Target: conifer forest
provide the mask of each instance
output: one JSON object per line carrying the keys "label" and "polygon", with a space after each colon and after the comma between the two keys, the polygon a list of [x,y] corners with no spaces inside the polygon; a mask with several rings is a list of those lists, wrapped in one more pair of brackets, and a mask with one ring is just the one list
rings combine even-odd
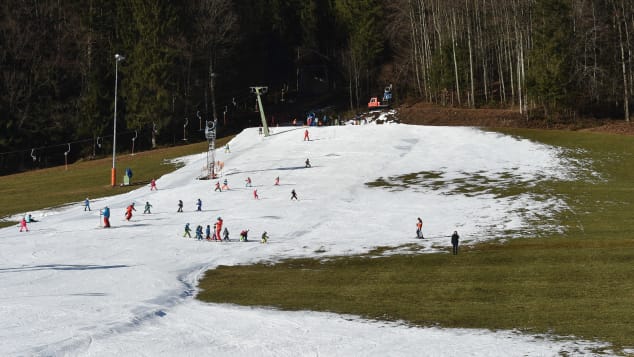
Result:
{"label": "conifer forest", "polygon": [[0,175],[63,163],[65,151],[72,160],[106,156],[111,152],[116,94],[117,150],[129,151],[136,137],[136,151],[189,140],[205,140],[200,131],[206,121],[217,119],[219,135],[260,124],[251,87],[267,86],[263,107],[272,126],[303,118],[309,110],[332,105],[341,116],[366,110],[369,97],[381,95],[385,86],[393,84],[395,102],[422,101],[450,107],[481,108],[511,108],[525,115],[527,120],[553,116],[573,121],[580,117],[616,118],[629,122],[634,81],[634,1],[624,0],[213,0],[169,1],[150,0],[3,0],[0,9]]}

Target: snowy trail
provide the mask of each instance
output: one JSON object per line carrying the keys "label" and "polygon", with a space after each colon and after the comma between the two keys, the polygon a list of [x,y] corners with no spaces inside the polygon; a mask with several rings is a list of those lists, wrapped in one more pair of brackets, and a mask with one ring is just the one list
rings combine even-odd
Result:
{"label": "snowy trail", "polygon": [[[484,176],[513,171],[515,179],[530,180],[565,178],[566,172],[554,148],[471,128],[420,127],[400,124],[312,128],[310,142],[303,142],[303,131],[296,128],[276,128],[270,137],[259,136],[255,128],[246,130],[231,141],[231,153],[217,152],[217,159],[225,162],[224,174],[232,190],[214,193],[214,180],[196,180],[207,160],[204,153],[181,158],[185,166],[157,180],[158,191],[149,192],[149,186],[117,196],[93,200],[93,212],[84,212],[80,204],[34,213],[42,221],[30,225],[31,232],[19,234],[14,226],[0,231],[0,355],[108,356],[116,353],[137,356],[176,355],[256,355],[260,356],[335,355],[470,355],[474,356],[551,355],[563,351],[587,352],[593,346],[583,342],[559,341],[504,332],[495,333],[479,330],[425,329],[363,320],[355,317],[309,312],[289,312],[200,303],[193,298],[197,280],[207,268],[290,258],[363,253],[378,246],[418,243],[429,253],[450,245],[446,236],[456,228],[470,241],[492,238],[506,230],[522,228],[526,221],[516,207],[548,213],[547,209],[564,209],[557,200],[536,201],[528,197],[495,198],[491,195],[446,195],[446,189],[433,190],[422,187],[394,190],[367,187],[364,183],[384,177],[427,171],[442,172],[448,179],[476,172]],[[182,238],[184,224],[211,226],[220,215],[231,233],[232,242],[202,242]],[[100,229],[98,208],[111,207],[113,229]],[[425,236],[435,238],[414,241],[415,217],[423,216]],[[137,209],[131,222],[124,221],[124,207],[135,201]],[[238,232],[249,228],[251,243],[238,242]],[[264,229],[270,234],[271,244],[256,243]],[[146,200],[153,205],[151,216],[142,213]],[[203,212],[195,212],[196,198],[203,200]],[[176,213],[178,199],[184,200],[184,213]],[[297,190],[299,201],[290,201],[290,189]],[[253,188],[244,187],[247,175],[253,180]],[[257,188],[261,200],[253,200],[252,190]],[[313,168],[304,168],[305,158],[311,159]],[[281,180],[279,187],[272,184],[278,175]],[[466,343],[453,345],[456,338]]]}

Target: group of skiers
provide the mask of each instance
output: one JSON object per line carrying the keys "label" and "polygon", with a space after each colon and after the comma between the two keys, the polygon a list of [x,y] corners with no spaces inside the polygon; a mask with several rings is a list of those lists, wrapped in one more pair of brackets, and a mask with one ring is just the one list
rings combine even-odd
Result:
{"label": "group of skiers", "polygon": [[[459,240],[459,235],[457,231],[454,231],[452,235],[450,236],[451,240],[452,248],[452,254],[457,256],[458,252]],[[416,226],[416,237],[419,239],[424,239],[424,237],[422,231],[423,224],[422,220],[419,216],[417,219]]]}
{"label": "group of skiers", "polygon": [[[217,217],[217,221],[214,224],[212,230],[211,225],[207,225],[203,236],[203,225],[197,225],[194,238],[200,241],[204,240],[211,241],[230,241],[230,234],[227,227],[222,228],[224,222],[221,217]],[[191,227],[190,223],[186,223],[184,229],[183,238],[187,237],[192,238],[191,233]],[[240,232],[240,241],[248,241],[248,229],[245,229]],[[267,243],[269,238],[267,233],[265,230],[261,237],[261,243]]]}

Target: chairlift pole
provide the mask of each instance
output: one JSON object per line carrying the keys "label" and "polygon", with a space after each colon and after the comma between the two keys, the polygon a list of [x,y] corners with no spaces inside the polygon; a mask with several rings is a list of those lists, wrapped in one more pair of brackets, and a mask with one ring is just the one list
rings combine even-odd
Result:
{"label": "chairlift pole", "polygon": [[113,141],[113,154],[111,176],[111,185],[112,187],[116,186],[116,141],[117,107],[117,99],[118,77],[118,63],[126,58],[118,54],[115,54],[115,83],[114,106],[114,110]]}
{"label": "chairlift pole", "polygon": [[269,136],[269,132],[265,116],[261,99],[261,95],[267,93],[268,91],[268,87],[250,87],[252,92],[256,94],[257,97],[257,101],[260,113],[262,124],[264,137]]}

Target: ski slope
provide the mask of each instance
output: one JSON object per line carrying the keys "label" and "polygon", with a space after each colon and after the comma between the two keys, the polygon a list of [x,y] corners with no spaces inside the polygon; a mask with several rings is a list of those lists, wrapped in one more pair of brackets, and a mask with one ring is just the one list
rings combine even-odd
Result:
{"label": "ski slope", "polygon": [[[123,195],[91,200],[92,212],[84,212],[82,200],[63,208],[31,212],[40,222],[30,224],[28,234],[12,227],[0,230],[0,356],[501,356],[549,356],[564,353],[589,356],[596,343],[544,336],[530,336],[514,332],[465,329],[413,328],[404,324],[369,321],[357,317],[305,311],[289,312],[222,304],[205,304],[194,299],[197,281],[206,270],[219,266],[302,257],[355,254],[377,247],[417,243],[427,253],[451,246],[448,236],[457,229],[465,244],[538,229],[558,229],[543,218],[566,206],[555,198],[524,196],[496,197],[493,193],[461,194],[454,191],[460,180],[483,176],[497,179],[496,186],[508,181],[537,184],[542,180],[572,176],[557,148],[473,128],[411,126],[399,124],[369,125],[310,128],[311,142],[303,141],[303,127],[272,128],[272,136],[261,137],[256,128],[246,129],[229,143],[232,152],[217,151],[217,159],[225,162],[221,180],[227,179],[231,190],[214,193],[215,180],[197,180],[206,164],[206,152],[182,158],[184,167],[157,180],[158,191],[150,191],[149,185]],[[447,184],[432,188],[426,184],[385,188],[367,187],[366,182],[420,172],[440,173]],[[208,242],[182,238],[184,224],[211,226],[220,215],[231,234],[232,242]],[[99,207],[110,206],[112,229],[100,228]],[[416,216],[423,218],[425,240],[414,240]],[[131,222],[124,221],[125,207],[135,201],[137,210]],[[241,229],[250,229],[250,242],[237,241]],[[537,228],[530,221],[536,211],[545,225]],[[258,244],[262,231],[268,231],[270,244]],[[153,204],[152,214],[142,214],[146,200]],[[184,202],[184,213],[176,213],[178,199]],[[203,212],[195,212],[198,197],[203,201]],[[295,189],[300,200],[290,201],[291,189]],[[253,180],[253,188],[244,187],[247,176]],[[310,158],[312,168],[304,168],[305,159]],[[253,199],[253,189],[257,189],[260,199]],[[279,175],[280,186],[272,185]]]}

